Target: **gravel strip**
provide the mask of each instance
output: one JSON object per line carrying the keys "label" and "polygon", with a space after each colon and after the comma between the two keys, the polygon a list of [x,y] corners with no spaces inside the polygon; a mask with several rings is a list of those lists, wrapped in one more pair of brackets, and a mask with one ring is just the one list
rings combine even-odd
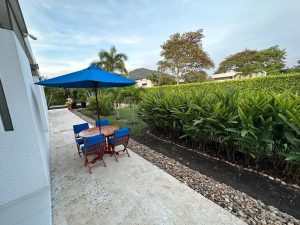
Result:
{"label": "gravel strip", "polygon": [[[225,184],[219,182],[187,167],[181,164],[177,161],[165,156],[162,154],[150,148],[131,139],[129,143],[128,148],[160,168],[177,179],[204,196],[243,220],[247,223],[252,225],[256,224],[261,225],[269,224],[278,225],[284,224],[289,225],[300,225],[300,221],[288,214],[280,211],[276,208],[272,206],[268,206],[259,200],[256,200],[248,195],[233,188]],[[71,110],[73,113],[89,123],[95,126],[95,121],[76,110]]]}
{"label": "gravel strip", "polygon": [[79,117],[84,120],[88,123],[94,126],[95,126],[95,120],[92,119],[86,116],[80,112],[76,110],[70,110],[70,111]]}
{"label": "gravel strip", "polygon": [[191,151],[209,158],[216,160],[222,161],[222,162],[230,165],[231,166],[238,168],[238,169],[247,171],[258,174],[264,177],[281,184],[282,185],[287,186],[291,188],[300,190],[300,186],[297,184],[291,183],[287,183],[284,181],[278,178],[275,178],[267,174],[251,168],[248,168],[244,166],[233,163],[230,162],[224,159],[216,157],[213,156],[203,152],[195,150],[195,149],[184,146],[179,144],[172,141],[167,140],[159,137],[153,134],[149,131],[146,133],[154,138],[167,143],[178,146],[178,147],[186,149],[187,151]]}
{"label": "gravel strip", "polygon": [[242,192],[236,190],[229,186],[228,186],[189,168],[172,159],[167,157],[162,154],[157,152],[154,150],[131,139],[128,147],[133,151],[171,175],[173,176],[196,191],[243,220],[249,224],[271,224],[278,225],[282,224],[293,225],[300,225],[300,221],[289,215],[280,211],[276,208],[271,206],[267,206],[262,202],[251,197]]}

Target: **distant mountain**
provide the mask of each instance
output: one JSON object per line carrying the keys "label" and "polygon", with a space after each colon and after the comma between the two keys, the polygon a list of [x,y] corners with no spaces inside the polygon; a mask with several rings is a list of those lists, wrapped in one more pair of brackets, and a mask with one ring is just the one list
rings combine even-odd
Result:
{"label": "distant mountain", "polygon": [[129,78],[134,80],[143,79],[147,77],[148,75],[153,74],[158,75],[161,73],[155,70],[152,70],[144,68],[139,68],[134,70],[133,70],[129,72],[128,77]]}

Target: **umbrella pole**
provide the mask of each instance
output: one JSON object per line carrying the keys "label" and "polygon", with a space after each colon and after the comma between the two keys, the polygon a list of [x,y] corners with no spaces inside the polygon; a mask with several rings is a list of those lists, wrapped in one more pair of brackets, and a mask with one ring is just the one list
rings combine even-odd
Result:
{"label": "umbrella pole", "polygon": [[[95,86],[96,100],[97,115],[98,121],[100,121],[100,114],[98,100],[98,95],[97,97],[98,93],[97,86]],[[99,131],[101,135],[101,126],[99,126]]]}

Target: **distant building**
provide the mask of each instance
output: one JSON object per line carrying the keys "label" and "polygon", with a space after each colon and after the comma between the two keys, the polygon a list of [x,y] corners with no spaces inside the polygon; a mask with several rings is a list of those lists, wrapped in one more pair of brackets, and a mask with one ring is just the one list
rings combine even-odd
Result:
{"label": "distant building", "polygon": [[221,81],[237,79],[241,79],[254,78],[259,77],[266,76],[266,72],[264,71],[247,75],[243,75],[238,72],[231,71],[229,72],[216,74],[212,75],[212,78],[217,81]]}
{"label": "distant building", "polygon": [[180,78],[179,81],[179,83],[184,83],[185,82],[185,78]]}
{"label": "distant building", "polygon": [[136,82],[137,87],[142,87],[146,88],[154,86],[152,81],[148,79],[144,78],[145,79],[136,80],[137,84]]}
{"label": "distant building", "polygon": [[18,0],[0,0],[0,169],[0,223],[8,225],[18,224],[39,225],[48,225],[52,224],[51,217],[51,201],[50,178],[49,153],[49,144],[48,113],[46,101],[43,88],[33,84],[39,80],[40,75],[28,41],[28,36],[34,39],[36,38],[29,34],[27,30]]}

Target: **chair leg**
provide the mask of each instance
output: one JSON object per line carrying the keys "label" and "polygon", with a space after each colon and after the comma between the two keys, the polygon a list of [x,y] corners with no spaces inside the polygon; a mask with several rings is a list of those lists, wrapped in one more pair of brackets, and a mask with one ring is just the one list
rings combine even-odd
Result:
{"label": "chair leg", "polygon": [[85,158],[85,168],[87,166],[88,162],[87,155]]}
{"label": "chair leg", "polygon": [[124,147],[123,152],[125,152],[125,150],[128,156],[129,158],[130,156],[130,155],[127,149],[127,143],[123,145]]}
{"label": "chair leg", "polygon": [[117,158],[116,152],[113,146],[112,150],[114,155],[117,162],[119,162]]}
{"label": "chair leg", "polygon": [[80,150],[80,146],[77,144],[78,153],[81,158]]}
{"label": "chair leg", "polygon": [[127,148],[126,146],[125,150],[128,156],[129,158],[130,156],[130,155],[127,149]]}

